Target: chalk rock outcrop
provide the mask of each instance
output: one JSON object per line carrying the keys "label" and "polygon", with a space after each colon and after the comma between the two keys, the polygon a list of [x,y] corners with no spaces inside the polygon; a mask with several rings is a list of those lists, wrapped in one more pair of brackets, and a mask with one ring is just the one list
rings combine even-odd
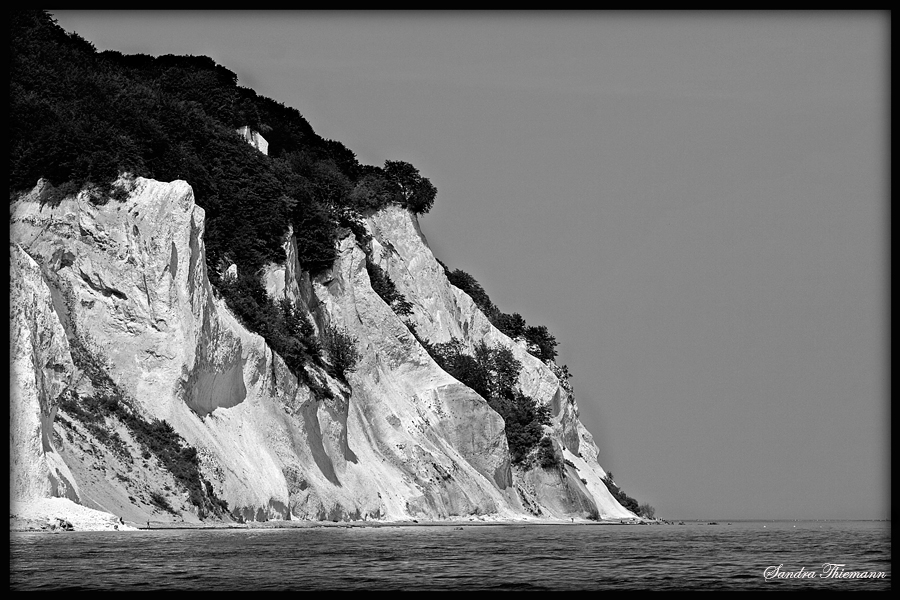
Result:
{"label": "chalk rock outcrop", "polygon": [[[373,238],[371,254],[413,306],[409,320],[419,335],[433,343],[458,338],[470,347],[480,340],[509,346],[523,366],[518,383],[523,392],[552,407],[549,432],[568,462],[564,470],[525,469],[511,465],[502,418],[476,393],[443,371],[370,284],[364,252],[349,232],[339,241],[338,257],[330,271],[312,280],[299,266],[292,233],[285,239],[286,264],[268,266],[261,275],[272,297],[291,299],[310,315],[317,330],[336,324],[354,337],[361,359],[343,381],[312,367],[308,381],[299,381],[262,337],[245,329],[208,282],[203,241],[204,215],[187,183],[137,179],[128,200],[97,205],[87,193],[42,207],[37,190],[12,204],[10,222],[11,500],[59,496],[136,521],[210,518],[256,520],[293,518],[317,520],[576,517],[632,518],[606,490],[594,440],[579,422],[573,395],[548,366],[494,328],[466,294],[449,284],[409,211],[393,206],[367,217],[365,224]],[[195,449],[203,485],[189,486],[175,459],[149,447],[144,430],[182,437],[187,458]],[[172,427],[173,435],[158,427],[162,420]]]}
{"label": "chalk rock outcrop", "polygon": [[237,132],[243,139],[262,153],[266,155],[268,154],[268,142],[259,132],[252,130],[249,126],[245,126],[238,129]]}
{"label": "chalk rock outcrop", "polygon": [[79,495],[73,487],[73,479],[65,464],[54,450],[51,438],[56,403],[69,385],[76,370],[70,358],[66,336],[55,308],[50,288],[45,284],[38,264],[18,246],[10,246],[10,503],[13,507],[34,498],[62,496],[77,499]]}
{"label": "chalk rock outcrop", "polygon": [[595,511],[602,516],[613,518],[633,517],[611,495],[602,480],[606,476],[597,459],[599,451],[591,435],[580,422],[574,396],[566,382],[561,382],[551,367],[526,351],[525,345],[512,340],[495,328],[467,294],[449,283],[443,269],[431,252],[414,215],[393,205],[367,218],[367,228],[373,237],[373,254],[376,261],[388,274],[399,290],[414,305],[410,320],[418,333],[433,343],[446,342],[453,338],[462,340],[472,352],[476,343],[500,344],[511,349],[515,358],[522,363],[519,379],[520,391],[551,407],[553,439],[574,467],[567,465],[564,478],[540,469],[516,472],[516,487],[524,497],[533,496],[544,515],[561,516]]}

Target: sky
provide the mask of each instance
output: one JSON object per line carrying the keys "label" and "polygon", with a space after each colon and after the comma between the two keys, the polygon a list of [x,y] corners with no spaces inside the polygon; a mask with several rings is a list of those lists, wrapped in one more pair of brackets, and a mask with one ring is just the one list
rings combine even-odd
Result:
{"label": "sky", "polygon": [[519,312],[530,325],[546,325],[559,342],[557,362],[569,366],[582,420],[600,447],[600,462],[626,493],[668,519],[890,519],[889,13],[825,13],[389,12],[115,12],[51,11],[65,30],[77,32],[97,47],[129,53],[206,55],[238,74],[239,84],[299,110],[318,133],[351,148],[362,163],[381,165],[388,159],[409,161],[438,188],[435,207],[419,221],[437,258],[474,276],[504,313]]}

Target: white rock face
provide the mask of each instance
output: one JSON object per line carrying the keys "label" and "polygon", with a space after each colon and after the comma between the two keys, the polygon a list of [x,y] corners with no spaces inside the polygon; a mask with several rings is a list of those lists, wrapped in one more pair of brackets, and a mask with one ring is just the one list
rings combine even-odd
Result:
{"label": "white rock face", "polygon": [[238,129],[237,131],[242,138],[262,153],[267,155],[268,147],[268,143],[259,132],[251,130],[248,125]]}
{"label": "white rock face", "polygon": [[[516,470],[516,485],[522,495],[536,494],[535,499],[543,514],[558,517],[595,509],[602,518],[632,518],[632,514],[620,506],[601,481],[605,474],[597,461],[598,450],[591,435],[579,421],[574,396],[566,390],[549,366],[527,352],[523,344],[517,343],[496,329],[468,295],[449,283],[441,266],[430,251],[414,215],[399,207],[391,206],[373,215],[367,221],[368,230],[373,237],[373,257],[389,276],[397,288],[414,307],[410,320],[418,333],[432,343],[446,342],[453,338],[462,340],[471,352],[481,340],[489,345],[500,344],[511,349],[515,358],[522,363],[519,381],[520,390],[540,403],[550,405],[553,435],[569,453],[582,454],[575,471],[569,467],[563,480],[541,468],[522,473]],[[581,481],[581,477],[589,481],[587,488]]]}
{"label": "white rock face", "polygon": [[51,436],[55,405],[60,397],[69,387],[76,372],[71,360],[65,333],[55,310],[50,290],[42,278],[39,266],[18,246],[10,245],[10,506],[49,496],[65,496],[78,499],[73,477],[54,449]]}
{"label": "white rock face", "polygon": [[[502,419],[481,397],[440,369],[393,311],[370,287],[364,255],[351,234],[339,241],[339,256],[330,272],[313,280],[298,267],[294,238],[286,239],[287,263],[265,268],[264,285],[273,298],[288,298],[308,310],[317,331],[332,323],[354,336],[362,359],[345,383],[313,368],[313,388],[299,381],[260,336],[245,329],[213,291],[207,279],[203,242],[204,214],[185,181],[165,183],[140,178],[129,199],[95,207],[85,195],[42,208],[31,194],[11,206],[11,429],[11,499],[61,496],[133,521],[201,518],[175,479],[141,447],[122,422],[108,415],[100,428],[119,434],[127,451],[118,453],[60,403],[64,396],[85,404],[106,375],[146,421],[166,420],[198,453],[209,491],[227,502],[231,516],[247,519],[354,519],[469,518],[474,515],[511,519],[599,515],[608,518],[632,518],[606,491],[592,438],[578,420],[574,400],[549,368],[492,326],[467,295],[449,284],[408,212],[394,206],[366,220],[373,239],[373,256],[415,308],[411,320],[420,334],[434,343],[460,337],[470,347],[480,340],[508,345],[524,366],[519,382],[522,391],[552,407],[551,433],[574,466],[561,473],[511,467]],[[149,500],[152,492],[166,496],[174,510],[166,512]],[[85,364],[101,364],[102,376]]]}

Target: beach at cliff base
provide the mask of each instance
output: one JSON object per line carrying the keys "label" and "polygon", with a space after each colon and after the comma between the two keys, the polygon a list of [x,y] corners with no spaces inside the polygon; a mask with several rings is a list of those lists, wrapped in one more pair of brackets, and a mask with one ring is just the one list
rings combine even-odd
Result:
{"label": "beach at cliff base", "polygon": [[102,511],[96,510],[77,504],[69,499],[53,497],[37,499],[26,503],[16,503],[10,507],[10,531],[32,531],[36,530],[49,531],[134,531],[139,529],[132,524],[124,523],[118,516]]}

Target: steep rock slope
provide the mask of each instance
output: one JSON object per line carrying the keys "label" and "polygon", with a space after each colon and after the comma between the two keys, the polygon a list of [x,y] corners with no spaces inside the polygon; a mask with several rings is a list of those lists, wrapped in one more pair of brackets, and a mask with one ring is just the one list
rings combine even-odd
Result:
{"label": "steep rock slope", "polygon": [[57,495],[134,520],[196,520],[200,518],[405,519],[493,515],[499,518],[524,518],[529,515],[631,517],[606,491],[591,435],[579,424],[573,398],[548,367],[490,326],[467,295],[448,284],[408,211],[392,207],[368,217],[375,256],[414,306],[414,327],[432,341],[484,339],[510,345],[523,365],[520,388],[553,408],[553,437],[573,465],[560,472],[511,467],[502,419],[480,396],[442,371],[370,285],[363,252],[349,232],[339,243],[339,255],[331,271],[313,281],[298,267],[294,239],[286,239],[287,264],[270,266],[264,275],[272,296],[286,296],[306,308],[319,331],[328,324],[340,325],[356,338],[362,360],[344,382],[312,367],[310,385],[300,383],[260,336],[245,329],[207,282],[203,240],[204,215],[186,182],[163,183],[139,178],[128,200],[97,206],[84,193],[52,207],[37,203],[37,189],[11,206],[11,502]]}
{"label": "steep rock slope", "polygon": [[36,497],[78,496],[72,486],[73,477],[55,451],[50,438],[56,405],[75,371],[70,356],[65,333],[55,312],[49,287],[45,284],[37,263],[16,245],[10,247],[10,505]]}
{"label": "steep rock slope", "polygon": [[569,462],[562,474],[541,469],[516,470],[516,487],[523,497],[536,503],[542,514],[555,517],[594,512],[605,518],[627,518],[633,516],[612,497],[602,480],[606,475],[598,461],[598,450],[591,435],[580,422],[574,395],[567,381],[560,382],[552,367],[529,353],[524,342],[512,340],[495,328],[468,295],[449,283],[443,269],[431,252],[414,215],[398,207],[389,207],[367,218],[367,229],[373,237],[373,258],[387,273],[414,308],[410,320],[418,333],[432,343],[446,342],[453,338],[462,340],[471,352],[478,342],[503,345],[511,349],[515,358],[523,364],[518,381],[520,390],[540,403],[550,405],[552,418],[551,430],[557,447]]}

